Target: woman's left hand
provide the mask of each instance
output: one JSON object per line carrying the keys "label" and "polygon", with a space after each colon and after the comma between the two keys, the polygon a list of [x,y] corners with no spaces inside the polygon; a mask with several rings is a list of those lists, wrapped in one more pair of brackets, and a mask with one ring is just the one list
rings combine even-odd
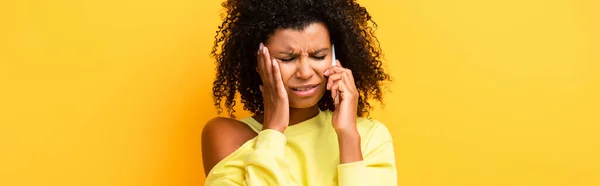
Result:
{"label": "woman's left hand", "polygon": [[333,127],[338,134],[343,133],[357,133],[356,123],[358,100],[359,94],[357,90],[351,70],[342,67],[340,62],[336,61],[338,65],[331,67],[324,72],[324,75],[329,77],[327,83],[327,89],[331,91],[332,98],[335,100],[337,95],[339,102],[335,104],[332,121]]}

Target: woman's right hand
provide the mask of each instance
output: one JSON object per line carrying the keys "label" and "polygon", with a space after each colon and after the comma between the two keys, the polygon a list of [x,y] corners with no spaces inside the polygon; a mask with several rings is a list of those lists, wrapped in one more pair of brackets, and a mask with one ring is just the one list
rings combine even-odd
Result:
{"label": "woman's right hand", "polygon": [[289,122],[289,103],[287,93],[284,86],[278,62],[274,59],[271,59],[268,48],[261,43],[257,54],[258,58],[258,73],[259,73],[263,84],[259,87],[262,93],[264,103],[263,104],[264,108],[263,123],[263,130],[270,129],[277,130],[283,133],[288,126]]}

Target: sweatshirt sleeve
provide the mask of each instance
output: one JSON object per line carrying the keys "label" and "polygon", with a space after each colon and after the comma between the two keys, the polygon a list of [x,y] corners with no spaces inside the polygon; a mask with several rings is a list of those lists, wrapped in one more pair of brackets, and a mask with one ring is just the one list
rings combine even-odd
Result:
{"label": "sweatshirt sleeve", "polygon": [[252,140],[240,147],[239,151],[224,159],[214,167],[208,175],[206,180],[205,185],[210,186],[237,186],[242,185],[247,186],[280,185],[284,186],[288,185],[289,175],[288,163],[284,158],[284,149],[287,139],[281,132],[274,130],[264,130],[258,133],[256,138]]}
{"label": "sweatshirt sleeve", "polygon": [[371,134],[364,136],[362,140],[367,140],[365,149],[363,151],[363,161],[341,164],[337,166],[338,174],[338,182],[339,186],[397,186],[397,176],[395,162],[394,150],[391,136],[387,128],[382,124],[376,121],[376,125],[375,128]]}

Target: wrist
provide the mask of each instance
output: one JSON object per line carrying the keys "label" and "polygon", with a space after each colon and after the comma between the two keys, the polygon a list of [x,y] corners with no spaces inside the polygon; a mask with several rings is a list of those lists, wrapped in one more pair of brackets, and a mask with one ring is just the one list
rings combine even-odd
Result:
{"label": "wrist", "polygon": [[336,131],[338,136],[338,141],[340,156],[340,164],[342,164],[360,161],[362,160],[361,139],[360,135],[356,129],[352,130],[344,130]]}
{"label": "wrist", "polygon": [[351,127],[347,128],[343,128],[335,129],[335,131],[338,136],[339,139],[341,137],[346,138],[355,138],[360,137],[358,130],[356,127]]}
{"label": "wrist", "polygon": [[287,127],[281,126],[264,126],[262,130],[265,130],[269,129],[278,131],[282,133],[284,133],[284,132],[286,128]]}
{"label": "wrist", "polygon": [[357,130],[346,130],[344,131],[336,131],[338,140],[340,141],[349,142],[349,144],[360,144],[361,137]]}

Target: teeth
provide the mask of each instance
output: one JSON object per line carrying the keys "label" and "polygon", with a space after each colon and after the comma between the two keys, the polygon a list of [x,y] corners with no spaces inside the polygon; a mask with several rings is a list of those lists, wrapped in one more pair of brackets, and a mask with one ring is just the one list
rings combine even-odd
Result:
{"label": "teeth", "polygon": [[301,91],[309,90],[313,88],[314,87],[309,87],[311,88],[294,88],[294,90]]}

